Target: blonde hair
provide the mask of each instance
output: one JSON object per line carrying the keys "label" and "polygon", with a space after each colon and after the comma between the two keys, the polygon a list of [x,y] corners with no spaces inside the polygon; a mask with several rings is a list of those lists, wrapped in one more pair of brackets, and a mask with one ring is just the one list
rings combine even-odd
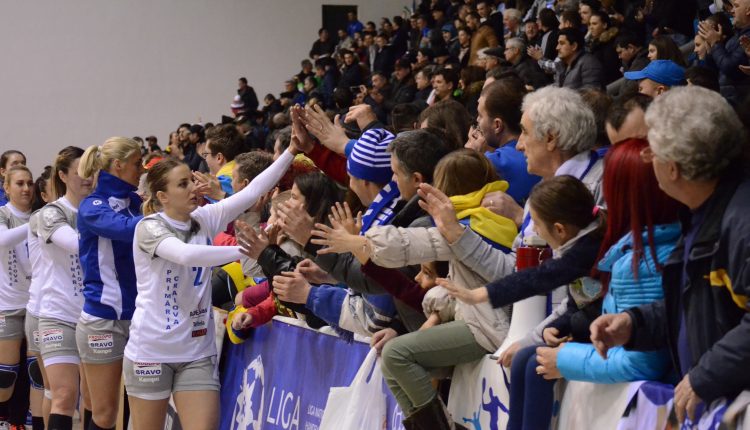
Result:
{"label": "blonde hair", "polygon": [[141,145],[133,139],[122,137],[111,137],[104,142],[101,146],[93,145],[86,149],[79,163],[78,169],[78,173],[81,178],[86,179],[92,178],[96,176],[100,170],[109,171],[114,160],[124,161],[135,153],[141,151]]}
{"label": "blonde hair", "polygon": [[478,190],[487,184],[498,180],[497,172],[489,161],[482,153],[464,148],[452,152],[445,156],[440,160],[435,168],[434,175],[434,186],[438,189],[442,191],[448,196],[464,195]]}
{"label": "blonde hair", "polygon": [[7,192],[10,186],[11,182],[11,178],[14,173],[22,171],[28,173],[33,181],[33,176],[30,170],[27,166],[23,165],[16,165],[7,169],[3,182],[3,186]]}

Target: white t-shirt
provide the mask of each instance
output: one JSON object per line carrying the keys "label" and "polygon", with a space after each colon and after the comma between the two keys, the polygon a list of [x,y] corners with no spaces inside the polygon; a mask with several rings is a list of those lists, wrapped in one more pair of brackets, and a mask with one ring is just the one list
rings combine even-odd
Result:
{"label": "white t-shirt", "polygon": [[[14,207],[10,202],[0,208],[0,236],[5,235],[8,240],[4,240],[8,245],[0,248],[0,310],[16,310],[25,308],[29,298],[29,287],[31,280],[31,270],[26,242],[25,226],[28,222],[30,213],[25,213]],[[13,239],[8,238],[12,235]]]}
{"label": "white t-shirt", "polygon": [[[40,274],[42,278],[41,293],[41,303],[39,311],[39,318],[52,318],[75,324],[78,320],[83,306],[83,274],[76,245],[75,250],[66,250],[53,241],[53,235],[58,232],[68,235],[76,234],[77,209],[63,196],[56,201],[48,204],[39,210],[39,223],[37,229],[40,251]],[[65,237],[66,241],[71,241],[71,237]]]}
{"label": "white t-shirt", "polygon": [[31,268],[31,283],[29,287],[29,299],[26,308],[28,313],[34,316],[38,317],[41,301],[41,286],[43,282],[43,273],[41,265],[41,251],[37,232],[39,220],[39,211],[35,211],[29,219],[27,235],[28,251]]}
{"label": "white t-shirt", "polygon": [[289,152],[285,153],[241,191],[218,203],[199,207],[190,214],[190,222],[181,222],[170,218],[164,213],[153,214],[142,219],[136,227],[133,252],[137,281],[136,307],[130,329],[130,337],[124,352],[128,359],[138,362],[181,363],[194,361],[216,354],[210,284],[211,267],[240,259],[239,247],[211,247],[213,237],[220,232],[242,212],[256,203],[258,198],[270,190],[284,174],[294,158]]}

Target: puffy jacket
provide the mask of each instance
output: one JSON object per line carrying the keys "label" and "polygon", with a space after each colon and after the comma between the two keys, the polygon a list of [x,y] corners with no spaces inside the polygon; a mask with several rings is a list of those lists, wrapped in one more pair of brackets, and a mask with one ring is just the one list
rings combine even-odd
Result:
{"label": "puffy jacket", "polygon": [[[670,367],[667,349],[644,352],[628,351],[621,347],[610,349],[607,360],[602,359],[590,343],[566,343],[557,354],[557,367],[566,379],[602,383],[614,383],[639,380],[654,380],[662,378]],[[599,269],[604,272],[612,272],[608,290],[603,302],[602,313],[619,313],[629,308],[660,300],[663,296],[661,285],[662,277],[655,265],[650,251],[645,250],[639,262],[637,277],[632,272],[633,246],[632,235],[629,233],[612,246],[598,265]],[[656,257],[660,265],[664,263],[674,248],[680,233],[679,223],[654,226],[654,240]],[[648,235],[643,232],[643,244],[648,244]]]}
{"label": "puffy jacket", "polygon": [[[733,397],[750,386],[750,374],[746,371],[750,360],[750,304],[748,300],[750,293],[750,249],[747,245],[750,234],[750,178],[741,173],[748,171],[742,166],[731,166],[717,186],[713,194],[704,205],[705,215],[690,249],[686,253],[684,238],[680,238],[673,252],[664,265],[663,276],[664,300],[628,310],[633,322],[631,339],[624,347],[640,350],[651,350],[668,345],[675,369],[682,369],[678,352],[678,337],[682,315],[686,325],[687,341],[691,359],[686,365],[693,390],[706,404],[720,397]],[[687,279],[683,280],[684,255],[687,255]],[[690,217],[683,219],[683,231],[690,226]]]}
{"label": "puffy jacket", "polygon": [[750,61],[739,42],[740,37],[745,36],[750,36],[750,26],[740,30],[731,38],[724,43],[718,43],[713,46],[706,58],[708,65],[716,68],[720,71],[719,81],[722,95],[735,105],[741,102],[750,90],[750,78],[739,69],[740,65],[750,65]]}
{"label": "puffy jacket", "polygon": [[558,87],[564,87],[574,89],[592,88],[597,89],[602,89],[604,85],[604,73],[602,65],[598,59],[592,55],[581,52],[573,61],[570,67],[566,67],[564,63],[561,63],[557,72],[555,82]]}

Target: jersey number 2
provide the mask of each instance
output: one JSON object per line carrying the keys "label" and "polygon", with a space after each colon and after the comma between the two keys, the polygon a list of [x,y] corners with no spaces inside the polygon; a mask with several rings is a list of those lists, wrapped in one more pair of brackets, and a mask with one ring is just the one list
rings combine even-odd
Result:
{"label": "jersey number 2", "polygon": [[196,274],[194,281],[194,286],[199,286],[203,283],[202,282],[203,267],[193,267],[192,270],[197,273]]}

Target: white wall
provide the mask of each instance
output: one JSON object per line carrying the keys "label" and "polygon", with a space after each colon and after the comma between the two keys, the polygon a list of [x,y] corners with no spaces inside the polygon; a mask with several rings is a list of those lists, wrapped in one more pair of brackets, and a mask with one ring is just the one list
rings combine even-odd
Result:
{"label": "white wall", "polygon": [[298,72],[300,59],[305,58],[322,22],[321,4],[359,5],[360,21],[379,21],[380,17],[400,14],[407,0],[84,0],[4,1],[0,25],[0,132],[4,138],[0,150],[19,149],[26,153],[35,175],[43,165],[51,163],[57,151],[67,145],[87,146],[100,143],[109,136],[156,135],[163,148],[169,132],[182,122],[216,121],[229,110],[238,77],[246,76],[260,98],[268,92],[281,93],[283,81]]}

